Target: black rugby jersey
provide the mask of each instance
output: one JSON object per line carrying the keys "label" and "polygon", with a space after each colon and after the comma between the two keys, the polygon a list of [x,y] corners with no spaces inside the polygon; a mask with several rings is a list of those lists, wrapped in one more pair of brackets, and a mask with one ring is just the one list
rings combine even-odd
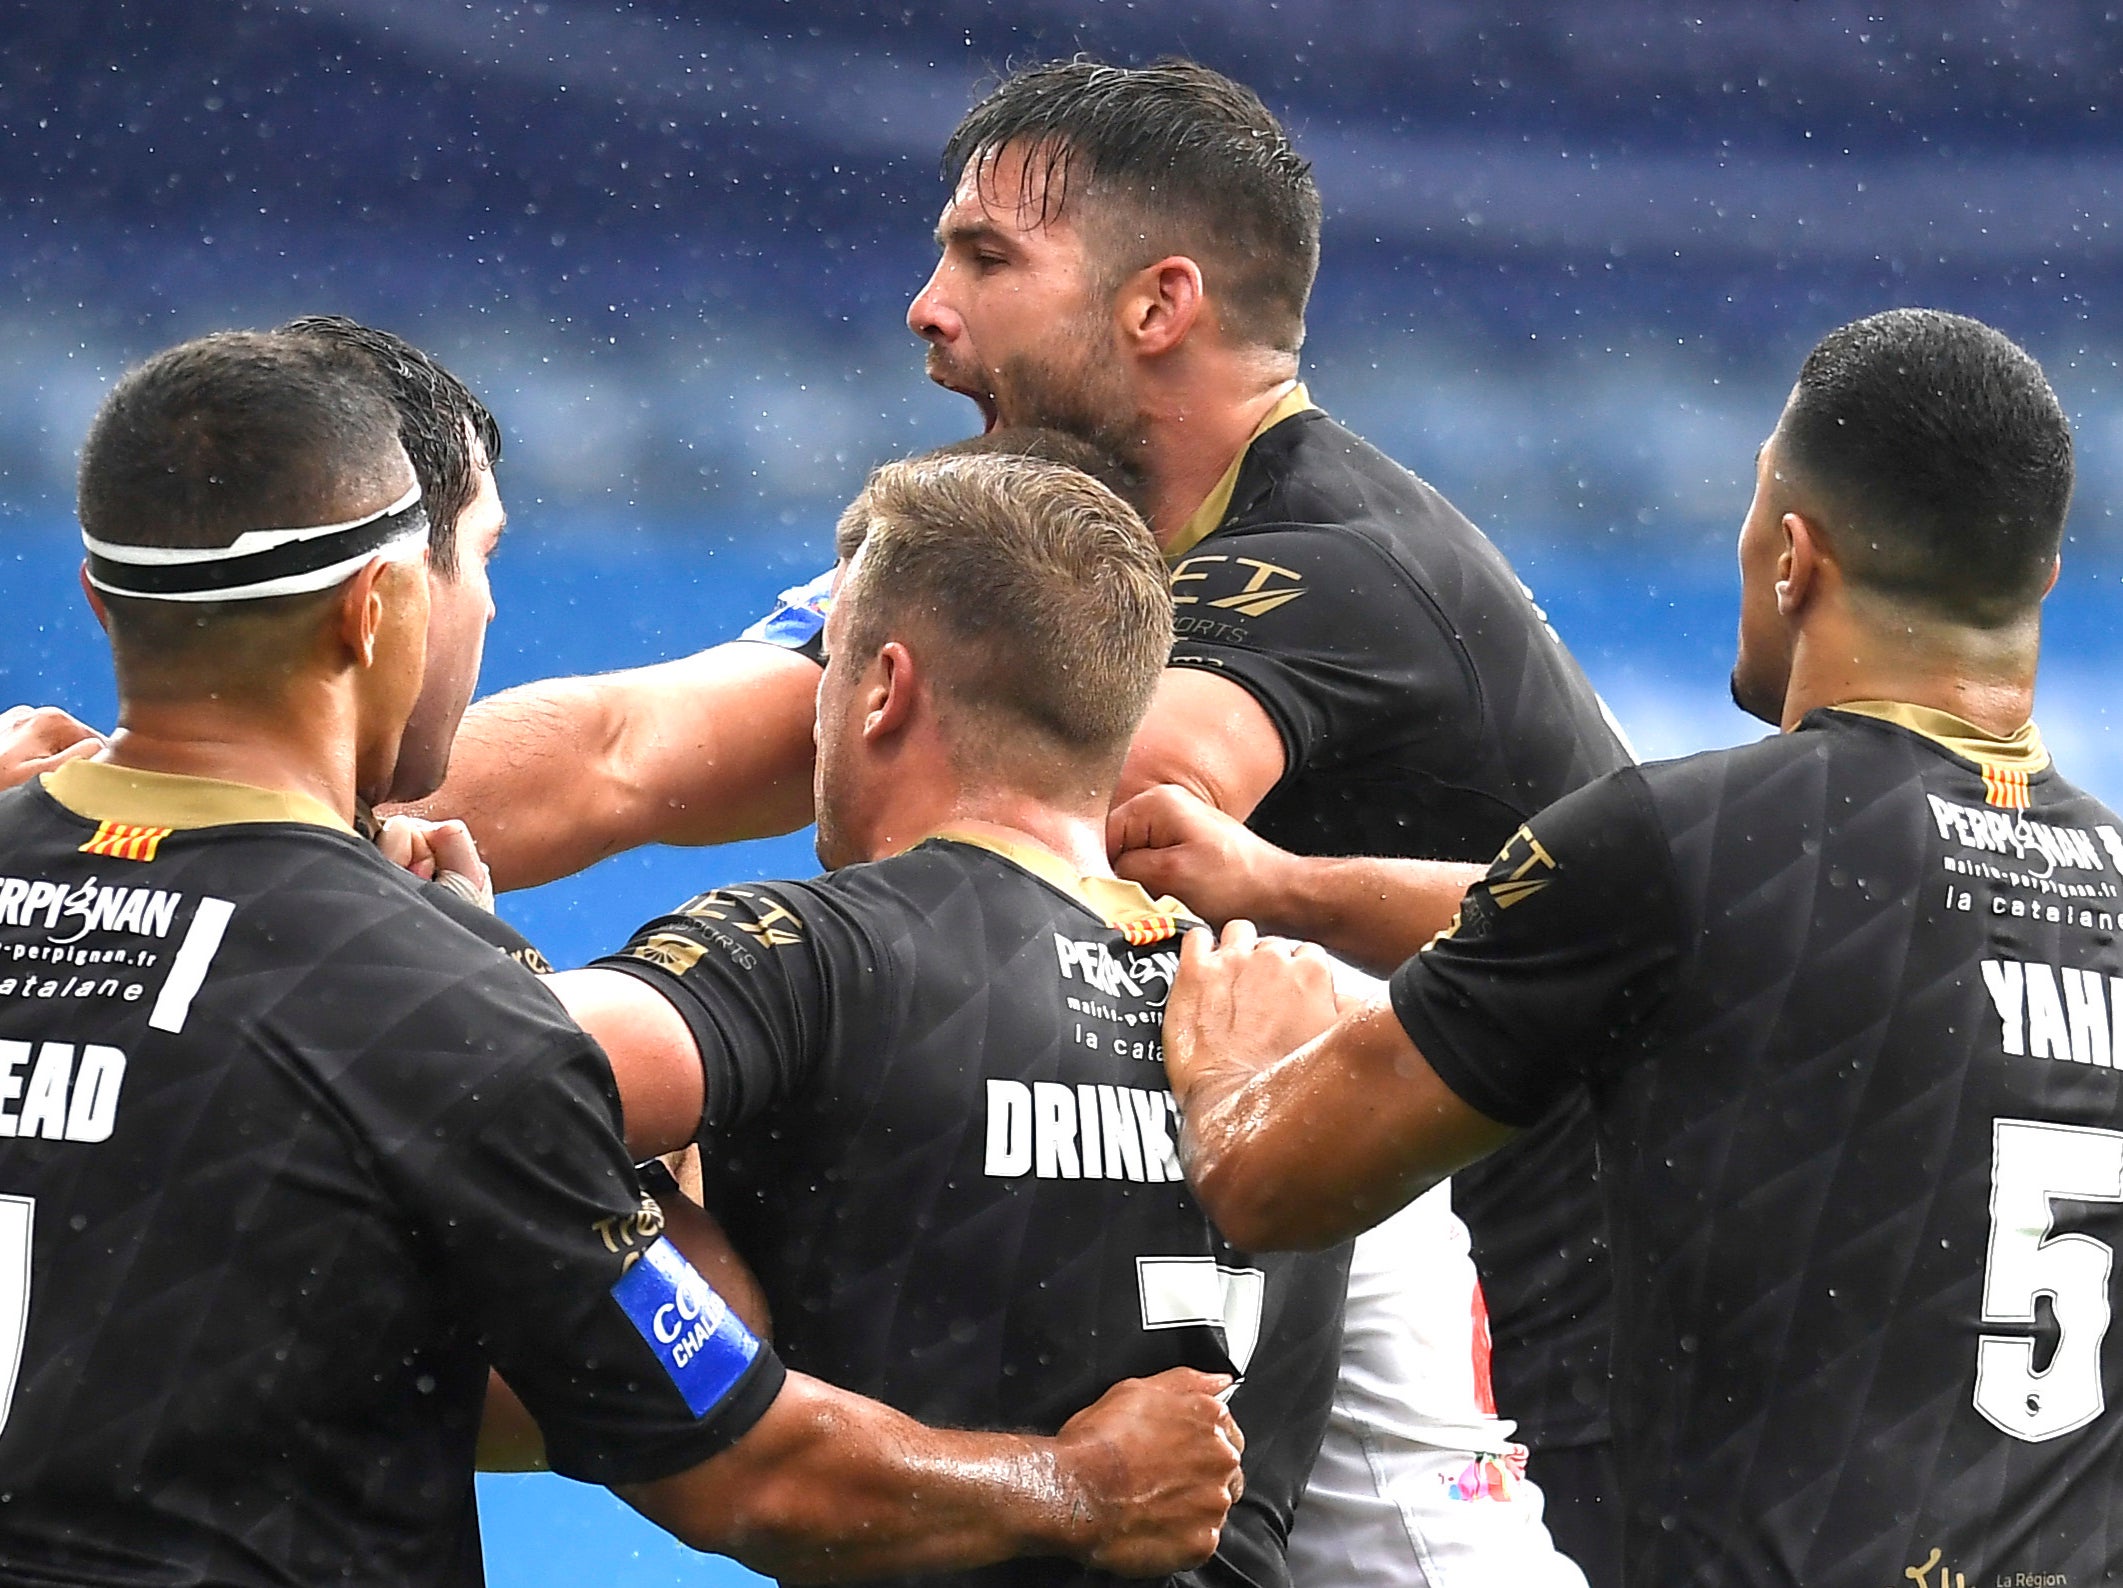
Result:
{"label": "black rugby jersey", "polygon": [[[1212,670],[1242,686],[1259,702],[1282,738],[1286,772],[1248,821],[1265,838],[1303,855],[1367,855],[1488,861],[1523,818],[1630,759],[1587,679],[1497,549],[1433,488],[1317,410],[1301,386],[1274,412],[1175,545],[1176,665]],[[1534,1450],[1604,1438],[1608,1282],[1590,1121],[1575,1098],[1500,1154],[1453,1177],[1453,1207],[1468,1226],[1492,1321],[1495,1402]]]}
{"label": "black rugby jersey", "polygon": [[1414,1041],[1455,1092],[1498,1121],[1528,1121],[1566,1092],[1589,1089],[1599,1124],[1614,1240],[1618,1314],[1614,1402],[1633,1583],[2086,1586],[2122,1578],[2123,1343],[2109,1337],[2123,1220],[2123,836],[2116,816],[2053,772],[2032,730],[1998,741],[1933,711],[1863,704],[1809,715],[1798,731],[1744,748],[1616,774],[1532,819],[1470,896],[1460,927],[1396,973],[1393,1000]]}
{"label": "black rugby jersey", "polygon": [[[1497,549],[1433,488],[1316,409],[1300,384],[1276,407],[1169,549],[1177,611],[1172,665],[1212,669],[1248,690],[1281,735],[1286,770],[1247,825],[1295,853],[1488,861],[1525,817],[1631,759],[1587,679]],[[1536,1451],[1604,1439],[1609,1280],[1600,1224],[1593,1129],[1579,1098],[1496,1155],[1454,1176],[1453,1207],[1467,1225],[1490,1312],[1495,1402]],[[832,589],[830,571],[790,590],[742,636],[822,660],[822,628]]]}
{"label": "black rugby jersey", "polygon": [[471,1464],[489,1362],[499,1366],[542,1424],[554,1468],[592,1482],[645,1482],[703,1461],[750,1427],[779,1389],[781,1370],[674,1252],[626,1157],[609,1066],[533,977],[436,911],[417,884],[312,800],[77,762],[0,797],[0,1369],[0,1576],[32,1584],[275,1584],[365,1582],[469,1588],[481,1581]]}
{"label": "black rugby jersey", "polygon": [[[1119,1380],[1182,1365],[1247,1374],[1231,1405],[1246,1436],[1246,1486],[1215,1561],[1179,1581],[1268,1587],[1288,1582],[1282,1553],[1293,1504],[1321,1440],[1335,1379],[1348,1252],[1257,1257],[1223,1242],[1187,1190],[1176,1156],[1177,1118],[1162,1066],[1161,1009],[1177,959],[1177,906],[1112,879],[1079,879],[1046,851],[960,837],[803,883],[748,884],[703,895],[641,929],[623,955],[598,962],[650,980],[687,1018],[706,1062],[708,1123],[701,1143],[706,1199],[756,1273],[773,1308],[777,1348],[788,1363],[938,1424],[1051,1432]],[[996,1585],[1091,1585],[1117,1580],[1073,1563],[1042,1559],[927,1581]]]}

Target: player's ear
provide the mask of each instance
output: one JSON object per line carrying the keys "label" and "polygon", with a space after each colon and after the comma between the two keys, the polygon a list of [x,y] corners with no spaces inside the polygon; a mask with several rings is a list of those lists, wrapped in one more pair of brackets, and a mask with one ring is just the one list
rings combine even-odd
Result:
{"label": "player's ear", "polygon": [[875,681],[865,705],[863,736],[873,742],[899,734],[915,717],[920,695],[927,687],[926,674],[905,644],[895,640],[885,642],[875,663]]}
{"label": "player's ear", "polygon": [[1797,616],[1815,592],[1824,559],[1825,547],[1813,523],[1801,513],[1786,512],[1779,523],[1786,543],[1779,559],[1775,589],[1778,613],[1787,618]]}
{"label": "player's ear", "polygon": [[99,624],[107,633],[109,629],[109,612],[101,594],[89,580],[85,559],[78,572],[78,578],[83,593]]}
{"label": "player's ear", "polygon": [[1117,307],[1123,340],[1141,355],[1154,356],[1171,351],[1183,343],[1202,315],[1204,304],[1203,276],[1197,261],[1178,255],[1164,258],[1136,273],[1122,289]]}
{"label": "player's ear", "polygon": [[2061,573],[2061,555],[2053,559],[2051,569],[2043,591],[2044,599],[2053,591]]}
{"label": "player's ear", "polygon": [[343,585],[336,605],[336,630],[342,645],[360,668],[374,667],[382,644],[388,643],[388,636],[417,627],[424,637],[428,616],[426,610],[427,580],[423,564],[374,558]]}

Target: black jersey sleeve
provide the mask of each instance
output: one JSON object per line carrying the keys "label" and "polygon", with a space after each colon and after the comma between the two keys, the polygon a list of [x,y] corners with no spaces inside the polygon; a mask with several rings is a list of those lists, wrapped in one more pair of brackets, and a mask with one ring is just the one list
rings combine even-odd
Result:
{"label": "black jersey sleeve", "polygon": [[534,974],[547,974],[554,968],[541,952],[515,928],[494,912],[483,908],[451,888],[431,880],[421,883],[421,895],[442,913]]}
{"label": "black jersey sleeve", "polygon": [[1171,665],[1209,670],[1231,679],[1257,700],[1283,739],[1286,775],[1373,749],[1382,727],[1403,735],[1428,723],[1467,721],[1477,707],[1472,666],[1430,599],[1384,551],[1359,534],[1314,525],[1250,531],[1238,538],[1214,537],[1173,569],[1177,635]]}
{"label": "black jersey sleeve", "polygon": [[591,1040],[554,1019],[542,1050],[522,1053],[507,1085],[479,1087],[387,1148],[384,1165],[434,1248],[439,1279],[454,1314],[529,1409],[545,1435],[550,1465],[569,1477],[605,1484],[650,1481],[701,1463],[738,1439],[763,1415],[784,1382],[781,1365],[662,1234],[662,1213],[628,1160],[619,1131],[619,1104],[608,1063]]}
{"label": "black jersey sleeve", "polygon": [[833,1011],[831,957],[858,932],[815,891],[777,884],[735,886],[700,895],[640,928],[623,949],[594,963],[647,980],[675,1007],[693,1034],[702,1059],[705,1083],[703,1129],[717,1132],[754,1121],[801,1092],[817,1071]]}
{"label": "black jersey sleeve", "polygon": [[1403,965],[1390,980],[1393,1006],[1404,1027],[1437,1074],[1468,1104],[1502,1124],[1530,1126],[1576,1085],[1594,1084],[1626,1055],[1669,988],[1687,952],[1689,937],[1679,906],[1667,847],[1638,772],[1630,767],[1562,799],[1521,827],[1468,895],[1452,928]]}

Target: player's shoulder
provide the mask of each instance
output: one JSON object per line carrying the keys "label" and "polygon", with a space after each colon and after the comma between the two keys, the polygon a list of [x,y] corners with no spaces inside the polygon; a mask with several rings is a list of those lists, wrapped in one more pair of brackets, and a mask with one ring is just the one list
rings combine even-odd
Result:
{"label": "player's shoulder", "polygon": [[1255,439],[1242,467],[1224,523],[1225,531],[1258,534],[1304,530],[1319,532],[1322,546],[1341,546],[1352,556],[1361,548],[1399,558],[1439,543],[1487,544],[1473,524],[1435,487],[1322,411],[1314,409],[1285,420]]}

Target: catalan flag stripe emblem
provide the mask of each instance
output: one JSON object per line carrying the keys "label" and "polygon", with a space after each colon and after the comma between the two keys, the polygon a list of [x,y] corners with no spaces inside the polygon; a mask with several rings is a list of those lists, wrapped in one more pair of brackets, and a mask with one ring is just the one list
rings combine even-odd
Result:
{"label": "catalan flag stripe emblem", "polygon": [[1132,917],[1118,924],[1125,941],[1132,946],[1146,946],[1178,935],[1182,929],[1178,918],[1168,914]]}
{"label": "catalan flag stripe emblem", "polygon": [[92,837],[80,847],[79,852],[141,862],[149,862],[155,859],[160,842],[174,830],[168,827],[147,826],[111,821],[100,822]]}
{"label": "catalan flag stripe emblem", "polygon": [[1998,808],[2025,810],[2030,803],[2029,788],[2029,775],[2026,771],[1985,765],[1982,770],[1987,803]]}

